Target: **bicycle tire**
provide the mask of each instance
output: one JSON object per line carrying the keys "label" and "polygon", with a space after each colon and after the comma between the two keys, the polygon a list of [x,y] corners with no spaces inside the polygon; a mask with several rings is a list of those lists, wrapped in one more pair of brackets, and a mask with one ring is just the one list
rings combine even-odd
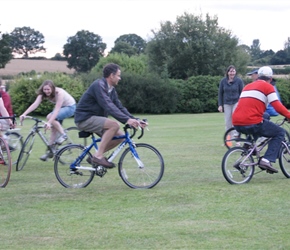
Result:
{"label": "bicycle tire", "polygon": [[22,171],[31,153],[34,143],[35,135],[34,133],[30,133],[25,140],[19,154],[16,164],[16,171]]}
{"label": "bicycle tire", "polygon": [[244,140],[245,139],[247,138],[247,135],[236,131],[234,127],[233,127],[229,129],[225,132],[223,139],[224,145],[229,149],[233,147],[240,146],[240,139]]}
{"label": "bicycle tire", "polygon": [[[93,179],[95,175],[95,171],[81,170],[71,171],[70,166],[82,153],[85,148],[84,145],[72,144],[64,147],[57,152],[55,156],[54,169],[55,175],[57,179],[61,185],[67,188],[83,188],[89,185]],[[92,166],[85,161],[88,156],[92,156],[90,152],[88,152],[84,159],[79,163],[83,166],[90,167]]]}
{"label": "bicycle tire", "polygon": [[23,146],[23,138],[19,133],[14,131],[9,131],[9,130],[5,132],[5,134],[8,138],[8,143],[12,159],[16,159],[17,160],[13,161],[12,162],[13,165],[17,163],[18,156],[20,151]]}
{"label": "bicycle tire", "polygon": [[162,156],[158,150],[152,146],[148,144],[142,143],[137,143],[134,148],[136,151],[140,159],[144,165],[144,167],[140,167],[136,161],[130,148],[127,148],[122,154],[119,161],[118,168],[119,174],[124,183],[131,188],[138,189],[146,189],[151,188],[158,184],[162,178],[164,171],[164,161]]}
{"label": "bicycle tire", "polygon": [[[222,160],[222,165],[221,165],[224,178],[231,184],[243,184],[249,182],[252,178],[254,174],[255,170],[255,166],[246,166],[240,165],[243,160],[247,157],[247,150],[241,147],[233,147],[228,150],[225,154]],[[255,162],[252,156],[249,156],[246,162],[251,164]]]}
{"label": "bicycle tire", "polygon": [[10,179],[11,174],[12,164],[10,152],[8,143],[1,137],[0,138],[0,187],[2,188],[6,187]]}
{"label": "bicycle tire", "polygon": [[[289,154],[286,146],[282,143],[279,154],[279,165],[282,172],[286,178],[290,178],[290,154]],[[288,148],[290,145],[289,140],[288,143]]]}

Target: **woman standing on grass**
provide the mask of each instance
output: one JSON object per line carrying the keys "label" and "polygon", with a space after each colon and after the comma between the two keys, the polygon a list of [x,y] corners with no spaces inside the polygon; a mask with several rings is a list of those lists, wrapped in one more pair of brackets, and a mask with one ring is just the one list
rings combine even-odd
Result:
{"label": "woman standing on grass", "polygon": [[[50,145],[57,144],[61,144],[68,139],[61,124],[65,118],[73,117],[76,107],[76,101],[68,92],[61,88],[55,86],[51,80],[45,80],[42,84],[37,91],[37,97],[33,104],[20,116],[20,121],[22,122],[26,115],[35,110],[40,104],[43,100],[47,100],[55,104],[53,111],[47,115],[47,122],[45,125],[47,129],[51,129],[51,134],[49,143]],[[53,157],[53,153],[47,153],[40,157],[41,160],[45,161],[49,158]],[[58,132],[61,136],[56,140]]]}
{"label": "woman standing on grass", "polygon": [[218,95],[218,111],[220,112],[224,112],[225,126],[226,131],[233,126],[232,123],[232,115],[237,105],[239,98],[244,86],[244,83],[241,78],[237,77],[236,74],[236,70],[235,66],[231,65],[227,68],[226,72],[225,77],[220,81]]}

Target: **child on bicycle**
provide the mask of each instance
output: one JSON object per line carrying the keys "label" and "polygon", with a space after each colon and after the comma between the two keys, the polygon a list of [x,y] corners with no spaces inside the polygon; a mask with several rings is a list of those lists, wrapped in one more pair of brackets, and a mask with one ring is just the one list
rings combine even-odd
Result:
{"label": "child on bicycle", "polygon": [[[67,135],[66,135],[62,126],[62,121],[66,118],[73,117],[76,107],[76,101],[68,92],[61,88],[55,86],[51,80],[45,80],[42,84],[37,91],[37,97],[33,104],[31,104],[29,108],[20,116],[20,121],[22,122],[26,115],[35,110],[40,104],[43,100],[47,100],[55,104],[53,111],[48,114],[46,118],[47,118],[46,129],[51,129],[51,134],[49,144],[52,145],[57,144],[61,144],[67,139]],[[48,152],[39,158],[45,162],[48,158],[53,158],[53,154],[48,151]],[[57,134],[61,135],[57,138]]]}

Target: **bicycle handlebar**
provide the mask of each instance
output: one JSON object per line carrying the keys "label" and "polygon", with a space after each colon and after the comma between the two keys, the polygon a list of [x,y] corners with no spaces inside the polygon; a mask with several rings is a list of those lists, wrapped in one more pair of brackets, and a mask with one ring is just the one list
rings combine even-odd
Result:
{"label": "bicycle handlebar", "polygon": [[[132,138],[135,136],[137,129],[127,124],[124,127],[124,132],[127,133],[125,132],[129,129],[133,129],[133,134],[129,137]],[[139,137],[138,138],[139,140],[142,136],[143,138],[144,132],[144,127],[143,129],[140,125],[139,128],[141,131],[141,133]],[[146,123],[149,121],[146,119],[136,119],[141,123]]]}
{"label": "bicycle handlebar", "polygon": [[16,120],[16,115],[12,115],[14,116],[2,117],[0,117],[0,119],[12,119],[13,124],[15,124]]}
{"label": "bicycle handlebar", "polygon": [[23,120],[25,119],[27,118],[30,119],[34,120],[36,123],[46,123],[44,121],[39,119],[35,117],[29,116],[25,116],[24,118],[22,121],[20,118],[20,123],[22,127],[23,123]]}

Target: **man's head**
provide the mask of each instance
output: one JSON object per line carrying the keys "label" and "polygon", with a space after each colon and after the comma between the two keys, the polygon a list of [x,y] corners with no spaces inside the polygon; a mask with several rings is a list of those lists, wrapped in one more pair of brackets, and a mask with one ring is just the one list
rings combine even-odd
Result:
{"label": "man's head", "polygon": [[107,81],[109,85],[114,86],[116,86],[121,79],[121,71],[119,65],[112,63],[105,65],[105,67],[103,69],[103,77],[106,78]]}
{"label": "man's head", "polygon": [[246,74],[249,76],[251,76],[251,77],[253,81],[257,80],[258,76],[258,69],[256,69]]}
{"label": "man's head", "polygon": [[268,66],[265,66],[261,67],[258,71],[258,78],[263,80],[268,81],[270,82],[272,79],[273,73],[272,69]]}

